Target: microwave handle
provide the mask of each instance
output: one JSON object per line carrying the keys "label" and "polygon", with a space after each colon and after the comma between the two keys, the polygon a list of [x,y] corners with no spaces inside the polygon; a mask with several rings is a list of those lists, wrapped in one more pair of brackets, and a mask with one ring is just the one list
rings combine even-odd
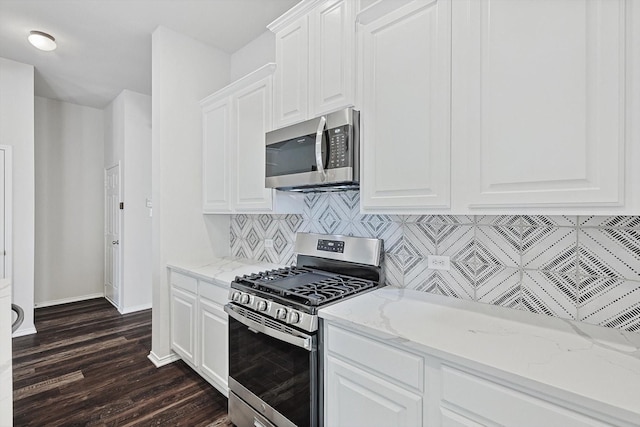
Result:
{"label": "microwave handle", "polygon": [[326,123],[326,116],[321,116],[319,122],[316,134],[315,153],[317,169],[322,175],[322,181],[326,181],[326,173],[323,165],[322,152],[322,137],[325,129]]}

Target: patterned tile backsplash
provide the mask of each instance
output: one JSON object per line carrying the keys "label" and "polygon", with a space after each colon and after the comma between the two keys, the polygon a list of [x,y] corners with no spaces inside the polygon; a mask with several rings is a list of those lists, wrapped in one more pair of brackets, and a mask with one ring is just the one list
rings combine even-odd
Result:
{"label": "patterned tile backsplash", "polygon": [[[295,263],[293,246],[296,231],[383,238],[385,247],[384,267],[387,285],[408,288],[595,324],[603,326],[640,332],[640,217],[606,216],[526,216],[366,215],[359,212],[359,191],[306,195],[303,215],[233,215],[231,223],[231,250],[233,255],[289,265]],[[433,270],[427,267],[427,255],[445,255],[450,257],[451,267],[449,271]],[[265,247],[265,239],[273,239],[272,247]]]}

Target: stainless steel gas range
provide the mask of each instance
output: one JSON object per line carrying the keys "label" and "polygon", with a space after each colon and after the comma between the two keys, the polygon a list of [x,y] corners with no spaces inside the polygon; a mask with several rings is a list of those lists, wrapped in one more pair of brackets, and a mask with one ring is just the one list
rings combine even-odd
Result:
{"label": "stainless steel gas range", "polygon": [[298,255],[295,266],[237,277],[231,284],[230,303],[224,307],[229,316],[229,417],[237,427],[259,427],[322,426],[322,387],[321,340],[318,313],[320,308],[377,288],[384,282],[381,266],[383,253],[383,240],[347,236],[298,233],[296,237],[295,250]]}

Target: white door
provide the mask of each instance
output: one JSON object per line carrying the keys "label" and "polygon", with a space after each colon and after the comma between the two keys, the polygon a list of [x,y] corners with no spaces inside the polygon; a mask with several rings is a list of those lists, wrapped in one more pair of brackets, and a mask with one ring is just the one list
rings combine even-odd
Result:
{"label": "white door", "polygon": [[106,170],[105,183],[105,263],[105,297],[118,308],[120,307],[121,289],[121,279],[120,275],[121,269],[120,242],[121,219],[120,198],[120,167],[117,165]]}
{"label": "white door", "polygon": [[12,273],[11,252],[11,246],[12,238],[11,234],[12,226],[11,216],[12,212],[12,163],[11,146],[0,146],[0,278],[11,277]]}
{"label": "white door", "polygon": [[6,216],[5,211],[6,206],[5,199],[5,187],[6,183],[5,176],[5,151],[0,148],[0,278],[4,278],[7,277],[6,260],[6,248],[5,221]]}

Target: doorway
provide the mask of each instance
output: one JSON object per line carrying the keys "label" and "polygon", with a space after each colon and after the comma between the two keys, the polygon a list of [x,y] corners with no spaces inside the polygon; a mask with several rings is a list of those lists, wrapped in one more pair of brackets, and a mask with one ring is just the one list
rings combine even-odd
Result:
{"label": "doorway", "polygon": [[10,146],[0,145],[0,278],[4,278],[11,277],[12,273],[11,250],[11,234],[12,192],[12,154]]}
{"label": "doorway", "polygon": [[105,172],[105,283],[105,296],[115,307],[119,309],[121,304],[121,265],[122,265],[120,244],[122,216],[121,191],[121,179],[120,164],[108,168]]}

